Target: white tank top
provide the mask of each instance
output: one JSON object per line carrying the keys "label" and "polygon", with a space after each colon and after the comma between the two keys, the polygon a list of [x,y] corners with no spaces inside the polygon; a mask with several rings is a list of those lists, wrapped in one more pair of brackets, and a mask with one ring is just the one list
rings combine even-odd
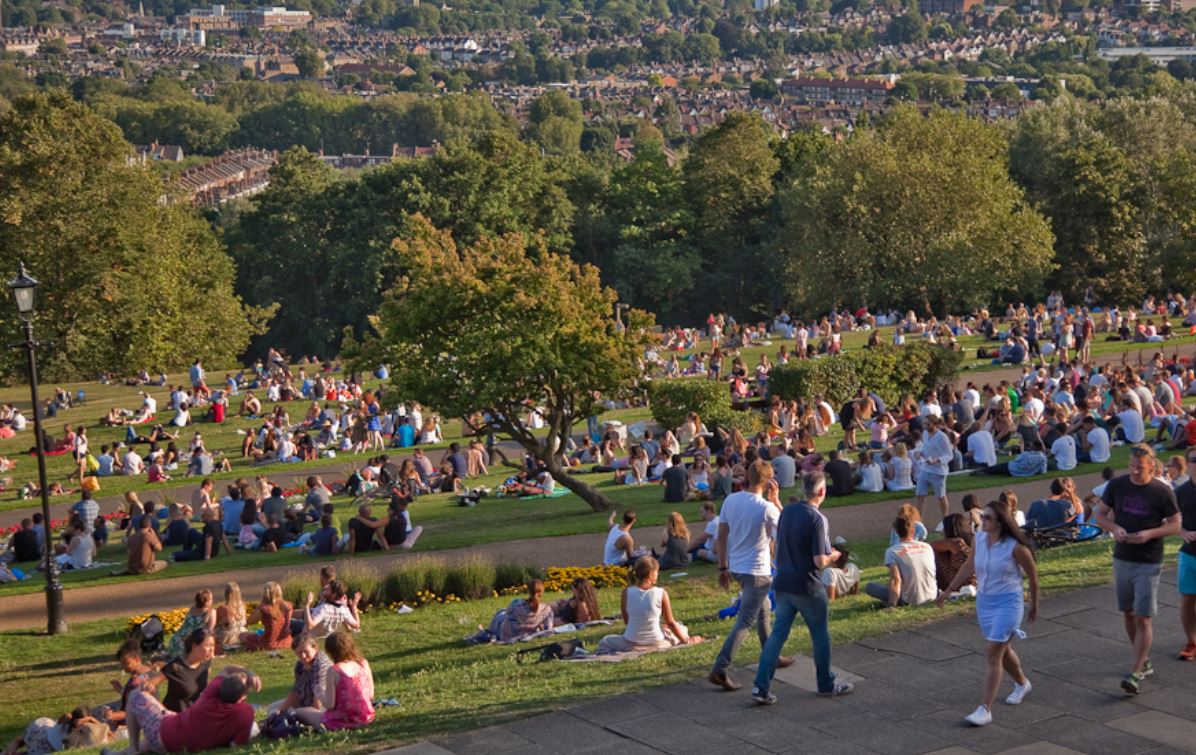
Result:
{"label": "white tank top", "polygon": [[603,561],[604,565],[620,565],[626,562],[626,552],[616,547],[617,542],[625,533],[620,526],[616,525],[611,528],[605,541]]}
{"label": "white tank top", "polygon": [[985,531],[975,534],[974,545],[974,562],[978,593],[991,595],[1015,593],[1021,594],[1023,591],[1021,570],[1012,555],[1018,541],[1010,536],[990,545]]}
{"label": "white tank top", "polygon": [[658,644],[665,640],[660,624],[663,588],[655,587],[645,590],[631,585],[627,589],[626,602],[628,619],[624,635],[625,640],[638,644]]}

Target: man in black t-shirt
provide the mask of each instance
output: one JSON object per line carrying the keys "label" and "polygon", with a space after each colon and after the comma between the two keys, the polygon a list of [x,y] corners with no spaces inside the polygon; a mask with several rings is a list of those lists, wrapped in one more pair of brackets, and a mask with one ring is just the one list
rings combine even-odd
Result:
{"label": "man in black t-shirt", "polygon": [[37,532],[34,528],[32,520],[27,518],[21,520],[20,529],[11,536],[10,547],[14,554],[14,561],[18,563],[38,561],[42,554]]}
{"label": "man in black t-shirt", "polygon": [[[363,504],[358,508],[358,515],[350,519],[348,523],[349,536],[348,553],[352,554],[365,553],[372,549],[389,549],[384,534],[380,529],[386,524],[371,516],[371,506]],[[376,546],[374,542],[375,538],[379,541]]]}
{"label": "man in black t-shirt", "polygon": [[832,450],[830,454],[830,459],[824,467],[824,474],[830,481],[829,496],[838,497],[849,495],[854,492],[854,474],[850,463],[842,459],[839,450]]}
{"label": "man in black t-shirt", "polygon": [[1108,484],[1096,509],[1095,524],[1113,535],[1115,542],[1113,561],[1118,606],[1124,615],[1126,630],[1134,649],[1133,667],[1121,682],[1122,689],[1131,694],[1139,693],[1142,679],[1153,672],[1149,657],[1153,636],[1152,618],[1157,611],[1157,595],[1163,555],[1163,537],[1180,534],[1180,515],[1174,490],[1154,477],[1155,453],[1149,444],[1137,444],[1131,448],[1130,473],[1113,479]]}
{"label": "man in black t-shirt", "polygon": [[[1180,660],[1189,661],[1196,660],[1196,485],[1190,480],[1178,487],[1175,492],[1182,519],[1181,524],[1184,543],[1178,556],[1179,562],[1177,585],[1181,598],[1181,621],[1187,640],[1179,655]],[[1186,455],[1191,470],[1196,462],[1196,448],[1189,448]]]}
{"label": "man in black t-shirt", "polygon": [[680,455],[673,455],[670,468],[665,470],[662,476],[662,482],[664,486],[664,502],[675,503],[684,502],[690,495],[690,479],[688,471],[683,463]]}

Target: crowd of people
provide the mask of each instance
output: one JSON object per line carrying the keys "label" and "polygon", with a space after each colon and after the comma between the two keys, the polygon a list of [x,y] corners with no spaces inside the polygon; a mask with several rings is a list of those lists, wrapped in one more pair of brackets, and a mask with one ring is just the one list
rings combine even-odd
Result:
{"label": "crowd of people", "polygon": [[[110,683],[117,699],[82,706],[58,718],[40,717],[29,724],[22,735],[8,744],[5,755],[36,755],[79,747],[105,746],[104,753],[189,752],[245,744],[262,733],[275,738],[305,728],[318,732],[356,729],[374,722],[374,675],[354,636],[361,628],[357,594],[350,597],[332,565],[320,569],[321,590],[318,601],[310,593],[301,612],[283,597],[279,584],[266,583],[260,602],[249,612],[236,582],[225,585],[223,602],[215,607],[211,590],[201,590],[168,645],[160,648],[161,636],[138,629],[118,647],[115,659],[126,679]],[[217,664],[234,653],[250,662],[253,652],[285,650],[295,653],[293,684],[284,698],[269,704],[250,705],[247,699],[263,690],[260,678],[245,665]]]}

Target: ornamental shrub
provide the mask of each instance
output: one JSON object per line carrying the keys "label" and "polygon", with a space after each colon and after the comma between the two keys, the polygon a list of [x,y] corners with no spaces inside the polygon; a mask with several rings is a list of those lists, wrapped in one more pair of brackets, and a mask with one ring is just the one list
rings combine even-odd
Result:
{"label": "ornamental shrub", "polygon": [[445,589],[447,593],[466,600],[477,599],[490,596],[495,587],[496,577],[496,569],[493,564],[478,557],[471,557],[448,566]]}
{"label": "ornamental shrub", "polygon": [[901,395],[908,393],[917,396],[955,380],[962,360],[962,353],[935,345],[918,342],[899,347],[887,345],[853,351],[837,356],[806,360],[793,360],[789,364],[774,368],[769,377],[769,391],[785,400],[808,399],[821,395],[837,407],[855,396],[861,386],[875,392],[891,405],[895,405]]}
{"label": "ornamental shrub", "polygon": [[762,428],[763,420],[754,412],[736,410],[732,405],[729,384],[724,381],[712,381],[700,378],[685,378],[668,380],[656,380],[649,384],[649,395],[653,418],[664,429],[675,429],[684,423],[689,412],[697,412],[707,426],[712,429],[715,425],[738,428],[746,434]]}

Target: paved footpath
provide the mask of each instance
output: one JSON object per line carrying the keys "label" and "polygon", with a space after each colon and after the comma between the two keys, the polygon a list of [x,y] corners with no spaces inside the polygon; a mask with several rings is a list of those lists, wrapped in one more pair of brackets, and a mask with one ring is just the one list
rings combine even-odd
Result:
{"label": "paved footpath", "polygon": [[746,683],[743,691],[726,694],[700,679],[609,699],[386,751],[386,755],[471,755],[475,753],[580,753],[622,755],[659,752],[674,753],[891,753],[1049,755],[1071,753],[1122,755],[1196,752],[1196,666],[1174,659],[1182,640],[1173,572],[1164,574],[1163,601],[1155,625],[1155,674],[1144,682],[1142,695],[1127,697],[1118,687],[1131,653],[1110,586],[1087,589],[1044,600],[1040,620],[1026,627],[1030,638],[1016,644],[1034,689],[1019,707],[1000,703],[1012,685],[1006,679],[994,710],[994,724],[977,730],[961,720],[976,707],[983,671],[983,642],[972,617],[961,617],[833,649],[837,674],[857,684],[851,695],[831,700],[815,696],[812,663],[803,656],[792,668],[779,670],[774,690],[779,702],[771,707],[753,706],[748,695],[752,671],[740,667],[734,677]]}
{"label": "paved footpath", "polygon": [[[158,578],[91,587],[67,588],[64,599],[68,624],[118,616],[122,617],[188,605],[199,588],[214,589],[228,581],[237,581],[245,595],[258,595],[267,581],[284,581],[291,573],[302,570],[304,565],[268,566],[270,554],[263,554],[261,567],[173,578],[169,569]],[[605,537],[605,521],[595,517],[595,527],[602,531],[590,534],[506,541],[445,550],[407,551],[370,557],[364,561],[379,569],[422,554],[450,559],[477,554],[496,562],[508,561],[532,563],[542,566],[588,566],[599,562]],[[903,502],[915,500],[911,497],[887,501],[825,509],[833,536],[853,541],[888,536],[892,521]],[[44,626],[45,594],[38,592],[0,598],[0,631]],[[1011,487],[1018,495],[1024,510],[1032,500],[1047,496],[1050,479],[1010,485],[1007,477],[1000,486],[971,491],[983,502],[994,499],[1001,490]],[[1099,482],[1099,474],[1077,476],[1078,489],[1084,493]],[[644,543],[655,540],[657,527],[643,527],[632,531]],[[928,500],[926,518],[931,527],[938,522],[937,503]],[[952,493],[952,511],[958,511],[961,494]]]}

